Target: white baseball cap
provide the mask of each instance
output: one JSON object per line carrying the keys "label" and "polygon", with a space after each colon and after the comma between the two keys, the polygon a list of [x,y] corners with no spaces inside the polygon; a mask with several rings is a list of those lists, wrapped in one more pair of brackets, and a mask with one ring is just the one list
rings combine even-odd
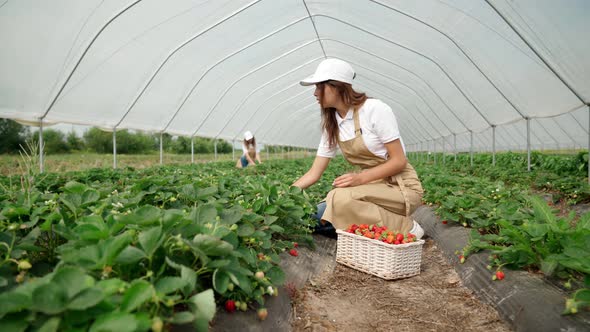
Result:
{"label": "white baseball cap", "polygon": [[330,80],[334,80],[346,83],[351,84],[355,76],[355,73],[351,65],[344,61],[339,59],[334,58],[330,58],[322,61],[318,66],[314,74],[299,82],[301,85],[306,86]]}
{"label": "white baseball cap", "polygon": [[249,140],[253,138],[254,137],[252,133],[250,131],[246,131],[244,134],[244,138],[245,140]]}

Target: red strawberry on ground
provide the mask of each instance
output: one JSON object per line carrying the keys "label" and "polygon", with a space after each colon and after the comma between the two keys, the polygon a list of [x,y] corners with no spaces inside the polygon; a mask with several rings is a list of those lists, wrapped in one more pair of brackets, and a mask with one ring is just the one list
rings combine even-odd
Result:
{"label": "red strawberry on ground", "polygon": [[289,252],[290,255],[293,256],[298,256],[298,251],[295,249],[290,249]]}
{"label": "red strawberry on ground", "polygon": [[443,220],[442,223],[442,224],[446,224],[445,225],[449,222],[447,220]]}
{"label": "red strawberry on ground", "polygon": [[234,312],[236,308],[235,301],[231,300],[227,300],[225,304],[225,308],[229,313]]}
{"label": "red strawberry on ground", "polygon": [[500,270],[496,271],[496,272],[494,276],[497,280],[503,280],[505,277],[505,275],[503,271]]}
{"label": "red strawberry on ground", "polygon": [[261,320],[265,320],[267,318],[268,314],[268,312],[266,308],[261,308],[257,310],[257,314],[259,319]]}

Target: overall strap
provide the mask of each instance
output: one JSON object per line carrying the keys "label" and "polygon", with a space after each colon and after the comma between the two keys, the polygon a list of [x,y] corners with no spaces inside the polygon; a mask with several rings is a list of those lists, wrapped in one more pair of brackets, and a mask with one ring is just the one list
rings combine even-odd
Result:
{"label": "overall strap", "polygon": [[354,127],[355,129],[354,134],[355,132],[355,137],[360,137],[362,134],[362,130],[360,126],[359,113],[357,107],[355,107],[353,111]]}

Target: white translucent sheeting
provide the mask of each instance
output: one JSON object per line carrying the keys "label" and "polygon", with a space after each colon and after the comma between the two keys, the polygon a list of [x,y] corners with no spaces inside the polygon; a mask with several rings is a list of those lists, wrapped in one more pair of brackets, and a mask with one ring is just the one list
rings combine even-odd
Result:
{"label": "white translucent sheeting", "polygon": [[590,45],[587,41],[590,1],[509,0],[303,0],[181,0],[165,3],[154,0],[57,0],[49,2],[40,0],[0,1],[0,116],[34,124],[59,122],[97,126],[108,130],[131,129],[188,136],[203,136],[230,140],[239,139],[245,130],[252,130],[261,143],[317,148],[320,136],[320,113],[311,88],[298,86],[299,80],[313,72],[320,60],[330,56],[350,62],[357,72],[354,87],[391,105],[408,150],[453,151],[455,136],[458,151],[470,151],[473,131],[473,151],[492,151],[492,126],[496,126],[496,150],[526,150],[526,119],[531,119],[531,146],[536,149],[582,148],[588,145],[588,106],[590,99]]}

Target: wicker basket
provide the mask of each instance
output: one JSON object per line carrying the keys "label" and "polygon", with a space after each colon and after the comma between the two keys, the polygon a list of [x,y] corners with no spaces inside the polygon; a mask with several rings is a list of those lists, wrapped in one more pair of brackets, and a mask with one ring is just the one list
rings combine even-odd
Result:
{"label": "wicker basket", "polygon": [[340,230],[336,230],[338,235],[336,260],[337,262],[361,271],[367,273],[377,276],[383,279],[389,280],[409,277],[419,274],[424,240],[420,240],[405,244],[393,245]]}

